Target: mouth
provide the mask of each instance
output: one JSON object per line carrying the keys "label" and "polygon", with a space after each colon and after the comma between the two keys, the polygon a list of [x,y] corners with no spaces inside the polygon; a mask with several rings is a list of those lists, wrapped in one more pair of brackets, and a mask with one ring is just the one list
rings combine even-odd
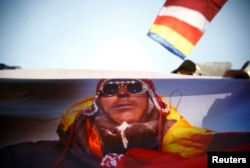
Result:
{"label": "mouth", "polygon": [[122,110],[134,108],[135,106],[135,104],[129,103],[123,103],[121,104],[117,104],[113,106],[112,105],[112,109],[118,110]]}

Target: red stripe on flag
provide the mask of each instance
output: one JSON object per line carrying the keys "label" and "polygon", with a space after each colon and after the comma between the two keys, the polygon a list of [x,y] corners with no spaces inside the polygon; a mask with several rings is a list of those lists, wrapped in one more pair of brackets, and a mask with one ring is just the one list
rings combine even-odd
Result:
{"label": "red stripe on flag", "polygon": [[181,6],[193,9],[194,10],[198,11],[204,15],[210,22],[216,14],[217,14],[220,9],[224,4],[227,0],[167,0],[164,6],[170,6],[174,5],[177,6]]}
{"label": "red stripe on flag", "polygon": [[167,16],[158,16],[155,21],[154,24],[159,25],[165,26],[170,28],[172,29],[181,35],[189,41],[191,42],[194,46],[203,34],[200,30],[180,20],[173,17]]}

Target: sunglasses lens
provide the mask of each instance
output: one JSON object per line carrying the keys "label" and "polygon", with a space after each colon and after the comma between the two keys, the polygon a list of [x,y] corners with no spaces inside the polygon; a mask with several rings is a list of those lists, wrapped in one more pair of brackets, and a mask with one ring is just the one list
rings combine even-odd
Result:
{"label": "sunglasses lens", "polygon": [[112,82],[107,82],[107,83],[103,85],[103,87],[101,91],[104,95],[109,96],[113,96],[117,94],[118,93],[121,86],[122,85],[126,88],[127,92],[131,93],[132,94],[138,94],[142,93],[147,90],[144,90],[143,85],[141,82],[137,81],[132,80],[134,81],[118,82],[120,81],[116,82],[110,81]]}
{"label": "sunglasses lens", "polygon": [[143,88],[142,89],[142,84],[141,84],[137,82],[129,84],[128,83],[127,88],[128,92],[136,94],[137,93],[138,93],[142,92]]}
{"label": "sunglasses lens", "polygon": [[105,86],[104,84],[103,90],[102,90],[105,95],[107,95],[111,96],[117,93],[119,88],[118,89],[118,85],[116,84],[106,84]]}

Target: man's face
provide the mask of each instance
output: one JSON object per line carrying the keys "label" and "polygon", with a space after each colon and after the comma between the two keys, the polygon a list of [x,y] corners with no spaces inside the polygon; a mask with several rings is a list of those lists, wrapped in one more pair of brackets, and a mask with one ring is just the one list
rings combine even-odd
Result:
{"label": "man's face", "polygon": [[120,84],[116,94],[115,94],[111,96],[100,96],[100,102],[102,106],[106,113],[108,113],[112,119],[121,124],[124,120],[128,123],[138,122],[141,118],[144,112],[146,111],[148,103],[148,96],[146,92],[141,93],[139,94],[135,94],[131,93],[127,90],[127,86],[124,84]]}

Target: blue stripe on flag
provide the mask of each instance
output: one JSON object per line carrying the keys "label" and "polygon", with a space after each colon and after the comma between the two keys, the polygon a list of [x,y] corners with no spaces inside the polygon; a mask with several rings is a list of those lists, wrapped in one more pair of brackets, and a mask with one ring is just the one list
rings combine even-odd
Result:
{"label": "blue stripe on flag", "polygon": [[155,33],[150,32],[149,31],[147,35],[154,40],[159,43],[165,48],[168,49],[168,50],[182,59],[185,59],[186,56],[183,54],[170,43],[163,39],[162,37]]}

